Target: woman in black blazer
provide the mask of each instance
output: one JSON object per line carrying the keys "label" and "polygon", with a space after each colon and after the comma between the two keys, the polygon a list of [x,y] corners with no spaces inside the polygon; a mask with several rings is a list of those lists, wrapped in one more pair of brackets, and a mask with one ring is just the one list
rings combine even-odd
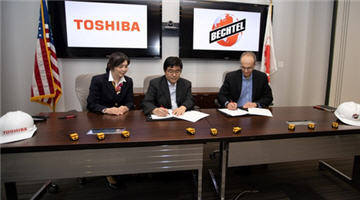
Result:
{"label": "woman in black blazer", "polygon": [[[120,52],[116,52],[111,54],[109,60],[107,64],[106,73],[99,75],[93,77],[91,81],[89,95],[87,99],[87,109],[91,112],[96,112],[106,114],[117,115],[121,115],[129,111],[133,106],[133,82],[131,78],[126,76],[125,75],[128,70],[128,66],[130,62],[129,58],[124,54]],[[107,176],[108,186],[112,189],[118,189],[118,182],[114,176]]]}
{"label": "woman in black blazer", "polygon": [[128,70],[128,66],[130,62],[129,58],[124,54],[120,52],[116,52],[111,54],[109,60],[107,64],[106,73],[99,75],[93,77],[91,81],[89,95],[87,99],[87,109],[91,112],[100,112],[104,114],[122,115],[128,111],[133,108],[133,82],[131,78],[125,75]]}

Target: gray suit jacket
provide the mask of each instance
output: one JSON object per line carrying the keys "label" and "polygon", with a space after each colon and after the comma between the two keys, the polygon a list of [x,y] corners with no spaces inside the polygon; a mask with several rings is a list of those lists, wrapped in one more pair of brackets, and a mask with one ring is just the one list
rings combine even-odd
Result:
{"label": "gray suit jacket", "polygon": [[[162,106],[168,109],[171,109],[171,102],[169,89],[167,80],[165,76],[160,77],[151,80],[146,94],[142,103],[143,109],[145,115],[151,114],[152,110],[158,107]],[[193,109],[194,103],[193,97],[191,91],[191,82],[185,79],[181,78],[177,81],[176,92],[176,101],[178,106],[185,106],[189,110]]]}

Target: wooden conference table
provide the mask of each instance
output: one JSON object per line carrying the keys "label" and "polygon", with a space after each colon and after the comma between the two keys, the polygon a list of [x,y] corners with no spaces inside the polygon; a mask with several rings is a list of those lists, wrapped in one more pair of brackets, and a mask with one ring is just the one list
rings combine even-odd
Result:
{"label": "wooden conference table", "polygon": [[[220,195],[221,199],[225,199],[225,189],[226,167],[303,160],[331,158],[350,156],[357,158],[354,167],[353,180],[358,184],[360,177],[360,168],[358,156],[360,152],[360,127],[354,127],[341,124],[338,129],[331,128],[331,123],[337,119],[332,113],[307,107],[275,107],[271,109],[273,114],[273,118],[257,116],[228,117],[213,109],[200,109],[211,116],[194,123],[179,120],[169,121],[157,121],[147,122],[141,111],[133,111],[123,116],[109,116],[83,112],[75,113],[77,117],[73,119],[57,119],[68,113],[50,113],[47,121],[37,123],[38,130],[31,139],[2,145],[1,150],[2,182],[13,184],[18,181],[39,180],[77,177],[100,176],[115,174],[122,174],[185,170],[198,170],[198,199],[201,199],[203,156],[204,142],[221,142],[221,187]],[[115,127],[124,127],[130,131],[130,138],[123,138],[119,135],[107,135],[104,141],[98,141],[94,135],[87,135],[88,129],[99,128],[113,128]],[[316,123],[316,128],[312,131],[305,126],[297,126],[295,131],[288,131],[286,120],[310,120]],[[74,131],[78,133],[80,139],[74,142],[69,140],[68,134]],[[197,130],[195,135],[189,135],[184,132],[186,127],[193,127]],[[239,126],[243,129],[241,134],[236,135],[232,133],[232,126]],[[208,128],[217,128],[218,136],[211,136]]]}
{"label": "wooden conference table", "polygon": [[[360,127],[348,126],[339,122],[339,128],[335,129],[331,127],[331,123],[337,120],[333,113],[320,110],[309,107],[275,107],[270,110],[272,110],[273,117],[252,116],[232,117],[234,118],[226,117],[221,113],[215,110],[207,109],[201,110],[211,115],[206,119],[212,127],[218,129],[221,139],[221,163],[220,198],[225,200],[225,189],[226,169],[230,167],[272,163],[311,160],[354,156],[354,162],[352,178],[346,177],[347,181],[360,187]],[[304,125],[297,125],[294,131],[289,131],[286,121],[302,121],[304,120],[312,121],[316,123],[316,128],[313,130],[309,129]],[[242,133],[236,136],[232,132],[233,126],[238,126],[242,127]],[[321,161],[321,165],[327,168],[334,169],[326,163]]]}
{"label": "wooden conference table", "polygon": [[[185,170],[198,170],[198,199],[201,199],[203,159],[203,142],[213,138],[208,134],[209,126],[205,119],[196,123],[178,120],[170,121],[160,121],[146,122],[143,112],[138,110],[129,112],[123,116],[112,116],[83,112],[75,113],[76,119],[57,119],[69,113],[50,113],[46,122],[36,123],[38,129],[32,138],[17,142],[1,145],[1,173],[2,181],[7,183],[4,187],[10,191],[14,191],[14,183],[18,181],[40,180],[79,177],[99,176],[125,174]],[[95,135],[87,135],[88,129],[107,128],[114,128],[123,127],[130,131],[130,138],[124,138],[120,135],[106,135],[104,140],[98,141]],[[190,126],[196,128],[197,132],[194,136],[186,134],[185,129]],[[72,132],[79,133],[79,141],[71,141],[68,134]],[[16,195],[10,193],[10,198],[16,199]]]}

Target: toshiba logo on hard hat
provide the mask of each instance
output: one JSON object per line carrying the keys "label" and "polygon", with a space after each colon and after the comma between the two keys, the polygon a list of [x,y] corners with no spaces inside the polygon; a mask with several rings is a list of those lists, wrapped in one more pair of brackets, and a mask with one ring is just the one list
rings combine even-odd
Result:
{"label": "toshiba logo on hard hat", "polygon": [[8,112],[4,115],[0,117],[0,144],[31,138],[37,129],[36,125],[35,125],[32,117],[28,114],[22,111],[11,111],[13,112]]}

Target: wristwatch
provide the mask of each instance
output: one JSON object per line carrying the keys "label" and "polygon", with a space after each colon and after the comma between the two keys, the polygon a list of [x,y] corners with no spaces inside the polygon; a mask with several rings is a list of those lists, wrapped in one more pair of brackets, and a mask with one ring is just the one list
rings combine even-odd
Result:
{"label": "wristwatch", "polygon": [[106,108],[105,108],[101,111],[104,115],[105,113]]}

